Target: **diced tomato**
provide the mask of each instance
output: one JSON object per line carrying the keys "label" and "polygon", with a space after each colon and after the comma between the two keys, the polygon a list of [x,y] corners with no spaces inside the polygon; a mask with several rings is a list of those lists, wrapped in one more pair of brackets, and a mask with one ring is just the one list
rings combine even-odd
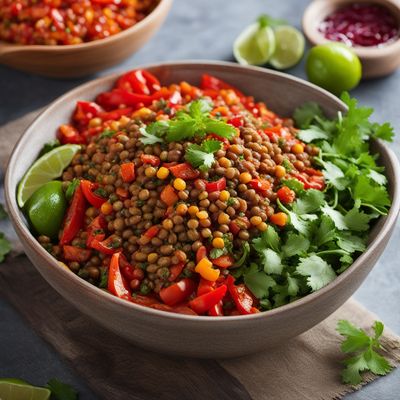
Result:
{"label": "diced tomato", "polygon": [[195,285],[194,281],[188,278],[185,278],[180,281],[166,288],[161,289],[160,294],[159,292],[160,297],[164,303],[170,306],[173,306],[182,302],[188,298],[195,290]]}
{"label": "diced tomato", "polygon": [[200,246],[196,253],[196,262],[199,263],[203,258],[207,257],[207,250],[205,246]]}
{"label": "diced tomato", "polygon": [[304,189],[310,189],[323,190],[325,187],[325,181],[323,176],[316,175],[310,176],[304,173],[293,173],[292,176],[298,180],[304,185]]}
{"label": "diced tomato", "polygon": [[182,272],[183,269],[185,265],[183,262],[181,262],[177,264],[172,266],[169,268],[170,274],[168,278],[169,281],[172,282],[176,280]]}
{"label": "diced tomato", "polygon": [[171,206],[177,203],[179,199],[179,198],[174,189],[171,185],[166,185],[162,191],[160,195],[161,200],[168,206]]}
{"label": "diced tomato", "polygon": [[155,225],[151,227],[144,233],[144,237],[145,236],[150,239],[154,238],[158,233],[160,229],[160,227],[156,225]]}
{"label": "diced tomato", "polygon": [[96,102],[106,109],[109,110],[113,110],[119,108],[122,104],[126,107],[136,107],[140,105],[144,106],[149,105],[157,98],[149,95],[132,93],[122,89],[114,89],[109,92],[104,92],[98,95],[96,99]]}
{"label": "diced tomato", "polygon": [[220,79],[213,76],[207,74],[203,74],[202,77],[200,87],[204,90],[213,90],[217,91],[230,89],[234,91],[238,97],[244,97],[243,93],[236,88]]}
{"label": "diced tomato", "polygon": [[98,209],[100,209],[101,205],[108,200],[104,197],[96,193],[95,190],[98,189],[99,185],[92,182],[88,180],[81,180],[81,184],[80,185],[82,189],[84,195],[88,202],[94,207]]}
{"label": "diced tomato", "polygon": [[71,242],[75,237],[83,225],[86,208],[86,204],[87,204],[80,185],[76,187],[71,203],[69,207],[63,224],[63,228],[60,240],[60,245],[65,245]]}
{"label": "diced tomato", "polygon": [[189,302],[189,306],[198,314],[203,314],[210,310],[214,306],[222,300],[227,290],[227,285],[222,285],[214,290],[197,297]]}
{"label": "diced tomato", "polygon": [[253,306],[253,298],[246,286],[244,284],[236,285],[234,283],[234,278],[230,275],[226,278],[226,283],[228,287],[229,292],[238,310],[242,314],[249,314],[254,313]]}
{"label": "diced tomato", "polygon": [[282,186],[277,192],[277,196],[281,202],[286,204],[293,203],[293,202],[295,199],[295,192],[288,187],[286,186]]}
{"label": "diced tomato", "polygon": [[224,316],[222,304],[222,301],[220,301],[220,302],[216,304],[212,307],[209,309],[208,314],[210,316]]}
{"label": "diced tomato", "polygon": [[76,128],[71,125],[65,124],[59,127],[57,135],[59,140],[60,140],[61,144],[81,144],[85,143],[85,141],[84,137],[80,134]]}
{"label": "diced tomato", "polygon": [[149,164],[153,166],[158,166],[160,163],[160,158],[156,156],[152,155],[145,154],[141,154],[140,159],[141,157],[141,161],[145,164]]}
{"label": "diced tomato", "polygon": [[223,177],[219,179],[219,180],[211,182],[206,182],[206,190],[209,194],[210,193],[217,191],[221,191],[225,189],[226,187],[226,179],[227,178]]}
{"label": "diced tomato", "polygon": [[114,120],[118,120],[121,116],[125,116],[130,114],[134,111],[132,107],[127,107],[125,108],[121,108],[106,112],[102,112],[98,114],[98,117],[102,119],[104,121]]}
{"label": "diced tomato", "polygon": [[72,119],[80,125],[87,126],[91,119],[96,117],[103,111],[101,107],[97,104],[93,102],[79,101],[78,100]]}
{"label": "diced tomato", "polygon": [[200,296],[204,294],[214,290],[216,286],[216,282],[209,281],[203,278],[200,278],[200,279],[197,290],[197,296]]}
{"label": "diced tomato", "polygon": [[131,299],[130,292],[128,288],[128,285],[121,273],[120,268],[120,261],[121,253],[117,252],[112,256],[109,268],[108,277],[108,290],[113,294],[118,297],[124,299],[129,300]]}
{"label": "diced tomato", "polygon": [[65,260],[69,261],[73,261],[77,262],[82,263],[86,261],[90,258],[91,254],[91,250],[69,245],[64,245],[63,248],[63,252]]}
{"label": "diced tomato", "polygon": [[[169,167],[169,169],[173,175],[177,178],[180,178],[185,180],[189,180],[196,179],[200,174],[200,172],[194,169],[187,163],[181,163],[176,165]],[[163,165],[165,166],[165,162]]]}
{"label": "diced tomato", "polygon": [[263,194],[271,188],[271,184],[268,180],[262,179],[252,179],[251,181],[250,179],[249,185],[257,192]]}
{"label": "diced tomato", "polygon": [[227,122],[227,123],[237,128],[242,127],[244,123],[243,118],[242,116],[236,116],[232,118],[230,118]]}
{"label": "diced tomato", "polygon": [[129,163],[125,163],[121,164],[120,169],[121,176],[124,182],[129,183],[130,183],[135,180],[135,164],[132,162],[127,162]]}
{"label": "diced tomato", "polygon": [[87,247],[91,247],[91,243],[94,239],[100,242],[104,240],[105,236],[105,229],[107,225],[104,215],[100,214],[100,215],[93,219],[91,223],[89,225],[87,229],[88,236],[87,237],[86,243]]}
{"label": "diced tomato", "polygon": [[237,235],[240,231],[241,229],[237,223],[233,221],[231,221],[229,225],[230,232],[234,235]]}
{"label": "diced tomato", "polygon": [[212,263],[216,266],[223,269],[231,267],[234,263],[235,260],[234,259],[231,255],[224,255],[217,258],[213,259],[212,258]]}

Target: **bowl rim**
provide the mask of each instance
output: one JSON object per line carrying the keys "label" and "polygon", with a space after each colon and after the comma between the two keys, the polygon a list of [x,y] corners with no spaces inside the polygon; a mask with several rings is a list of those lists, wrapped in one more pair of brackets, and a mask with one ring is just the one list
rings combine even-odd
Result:
{"label": "bowl rim", "polygon": [[[46,251],[32,235],[22,217],[16,201],[16,193],[17,183],[13,183],[11,179],[11,171],[18,160],[18,156],[24,149],[24,140],[53,108],[64,102],[65,98],[75,93],[86,89],[97,84],[116,79],[124,71],[120,71],[88,82],[67,92],[50,103],[23,132],[13,149],[8,163],[4,182],[5,198],[11,221],[19,236],[23,236],[24,241],[31,251],[43,258],[66,279],[72,279],[75,286],[79,286],[79,290],[88,290],[96,297],[120,306],[126,309],[147,314],[166,320],[172,319],[194,323],[210,323],[214,324],[231,323],[246,323],[246,321],[277,317],[287,311],[294,310],[306,304],[315,302],[318,298],[331,292],[345,280],[355,273],[374,252],[382,242],[385,236],[390,233],[400,211],[400,164],[394,152],[382,142],[377,140],[380,155],[386,158],[393,171],[392,204],[382,226],[375,239],[370,243],[365,251],[345,271],[324,287],[290,303],[271,310],[255,314],[232,316],[226,316],[218,318],[209,316],[197,316],[173,313],[147,307],[121,299],[97,287],[81,278],[68,269],[60,266],[60,262]],[[245,75],[247,71],[267,74],[289,80],[294,83],[309,86],[334,100],[345,109],[345,104],[335,96],[327,91],[302,79],[284,73],[255,66],[243,66],[231,62],[204,60],[187,60],[183,61],[176,61],[160,62],[136,66],[134,68],[181,67],[201,67],[205,70],[209,67],[221,67],[239,71]]]}
{"label": "bowl rim", "polygon": [[[311,43],[317,45],[329,43],[342,43],[327,39],[318,31],[317,26],[326,15],[320,12],[321,10],[330,8],[337,9],[344,5],[354,3],[354,0],[333,0],[329,1],[323,0],[312,0],[304,11],[302,19],[302,27],[305,35]],[[396,39],[385,44],[380,47],[376,46],[355,46],[350,48],[359,56],[364,59],[375,58],[379,58],[400,51],[400,32]],[[359,0],[355,3],[366,3],[382,5],[388,9],[388,6],[397,9],[397,17],[399,21],[399,32],[400,30],[400,4],[392,0]],[[309,22],[312,18],[314,22],[316,17],[318,21],[310,25]],[[317,9],[319,9],[320,13],[316,13]]]}
{"label": "bowl rim", "polygon": [[111,44],[115,41],[119,41],[125,37],[135,33],[143,28],[144,29],[156,18],[160,16],[164,11],[168,11],[172,4],[173,0],[159,0],[155,8],[147,15],[143,19],[132,26],[115,34],[105,38],[76,44],[64,45],[31,45],[13,44],[15,43],[0,40],[0,45],[14,50],[38,50],[48,52],[65,50],[66,51],[77,50],[98,47],[104,44]]}

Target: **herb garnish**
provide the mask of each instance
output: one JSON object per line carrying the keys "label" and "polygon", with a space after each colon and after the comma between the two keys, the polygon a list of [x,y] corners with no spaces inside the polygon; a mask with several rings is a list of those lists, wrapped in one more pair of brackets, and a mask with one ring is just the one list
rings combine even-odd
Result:
{"label": "herb garnish", "polygon": [[198,168],[202,171],[205,171],[212,167],[215,160],[214,153],[215,153],[222,148],[222,143],[219,141],[214,139],[204,140],[201,145],[193,144],[189,145],[186,150],[185,157],[186,159],[193,167]]}
{"label": "herb garnish", "polygon": [[392,367],[386,359],[377,352],[382,346],[379,340],[384,330],[383,322],[375,321],[373,326],[374,336],[370,336],[362,329],[358,328],[346,320],[340,320],[337,325],[337,331],[345,338],[341,345],[342,352],[347,353],[352,353],[354,354],[343,362],[347,366],[342,372],[342,379],[344,383],[355,385],[361,383],[362,379],[360,372],[369,371],[377,375],[385,375],[392,370]]}

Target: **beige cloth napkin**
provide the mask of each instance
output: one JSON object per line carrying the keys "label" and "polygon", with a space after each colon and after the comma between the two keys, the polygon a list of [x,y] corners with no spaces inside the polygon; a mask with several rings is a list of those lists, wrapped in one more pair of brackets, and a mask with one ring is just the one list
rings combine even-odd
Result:
{"label": "beige cloth napkin", "polygon": [[[0,265],[0,295],[7,300],[26,318],[33,328],[61,354],[80,374],[100,397],[109,400],[139,399],[144,400],[164,399],[169,400],[181,399],[256,400],[324,400],[339,399],[356,388],[342,384],[340,378],[343,356],[339,348],[341,337],[335,330],[338,319],[346,319],[363,328],[369,328],[378,317],[369,312],[354,300],[350,300],[327,319],[309,331],[289,341],[285,346],[257,354],[230,360],[206,360],[176,359],[140,349],[104,329],[79,312],[52,289],[36,271],[24,255],[9,258],[5,264]],[[0,157],[3,166],[12,146],[27,125],[34,118],[35,112],[0,128]],[[400,364],[400,338],[386,327],[382,341],[388,358],[393,365]],[[370,374],[366,374],[363,384],[377,378]]]}

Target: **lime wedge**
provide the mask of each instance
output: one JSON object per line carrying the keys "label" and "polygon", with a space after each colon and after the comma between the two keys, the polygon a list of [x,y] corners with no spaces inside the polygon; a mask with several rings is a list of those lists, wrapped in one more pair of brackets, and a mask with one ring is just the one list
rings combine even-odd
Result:
{"label": "lime wedge", "polygon": [[49,389],[38,387],[32,386],[28,384],[22,384],[10,382],[6,382],[2,381],[4,382],[0,382],[0,399],[3,400],[49,400],[51,393]]}
{"label": "lime wedge", "polygon": [[275,51],[269,60],[269,63],[275,68],[280,70],[289,68],[297,64],[301,59],[304,53],[305,41],[303,34],[295,28],[291,26],[283,25],[284,26],[279,26],[274,29],[276,44]]}
{"label": "lime wedge", "polygon": [[52,180],[61,176],[63,171],[71,162],[73,157],[81,147],[78,145],[68,144],[56,148],[45,154],[41,157],[33,164],[19,183],[17,191],[17,199],[18,205],[22,208],[31,195],[42,185]]}
{"label": "lime wedge", "polygon": [[267,63],[275,49],[275,41],[274,32],[272,28],[268,26],[263,26],[258,22],[256,22],[247,27],[236,39],[233,46],[233,51],[235,59],[242,65],[262,65]]}

